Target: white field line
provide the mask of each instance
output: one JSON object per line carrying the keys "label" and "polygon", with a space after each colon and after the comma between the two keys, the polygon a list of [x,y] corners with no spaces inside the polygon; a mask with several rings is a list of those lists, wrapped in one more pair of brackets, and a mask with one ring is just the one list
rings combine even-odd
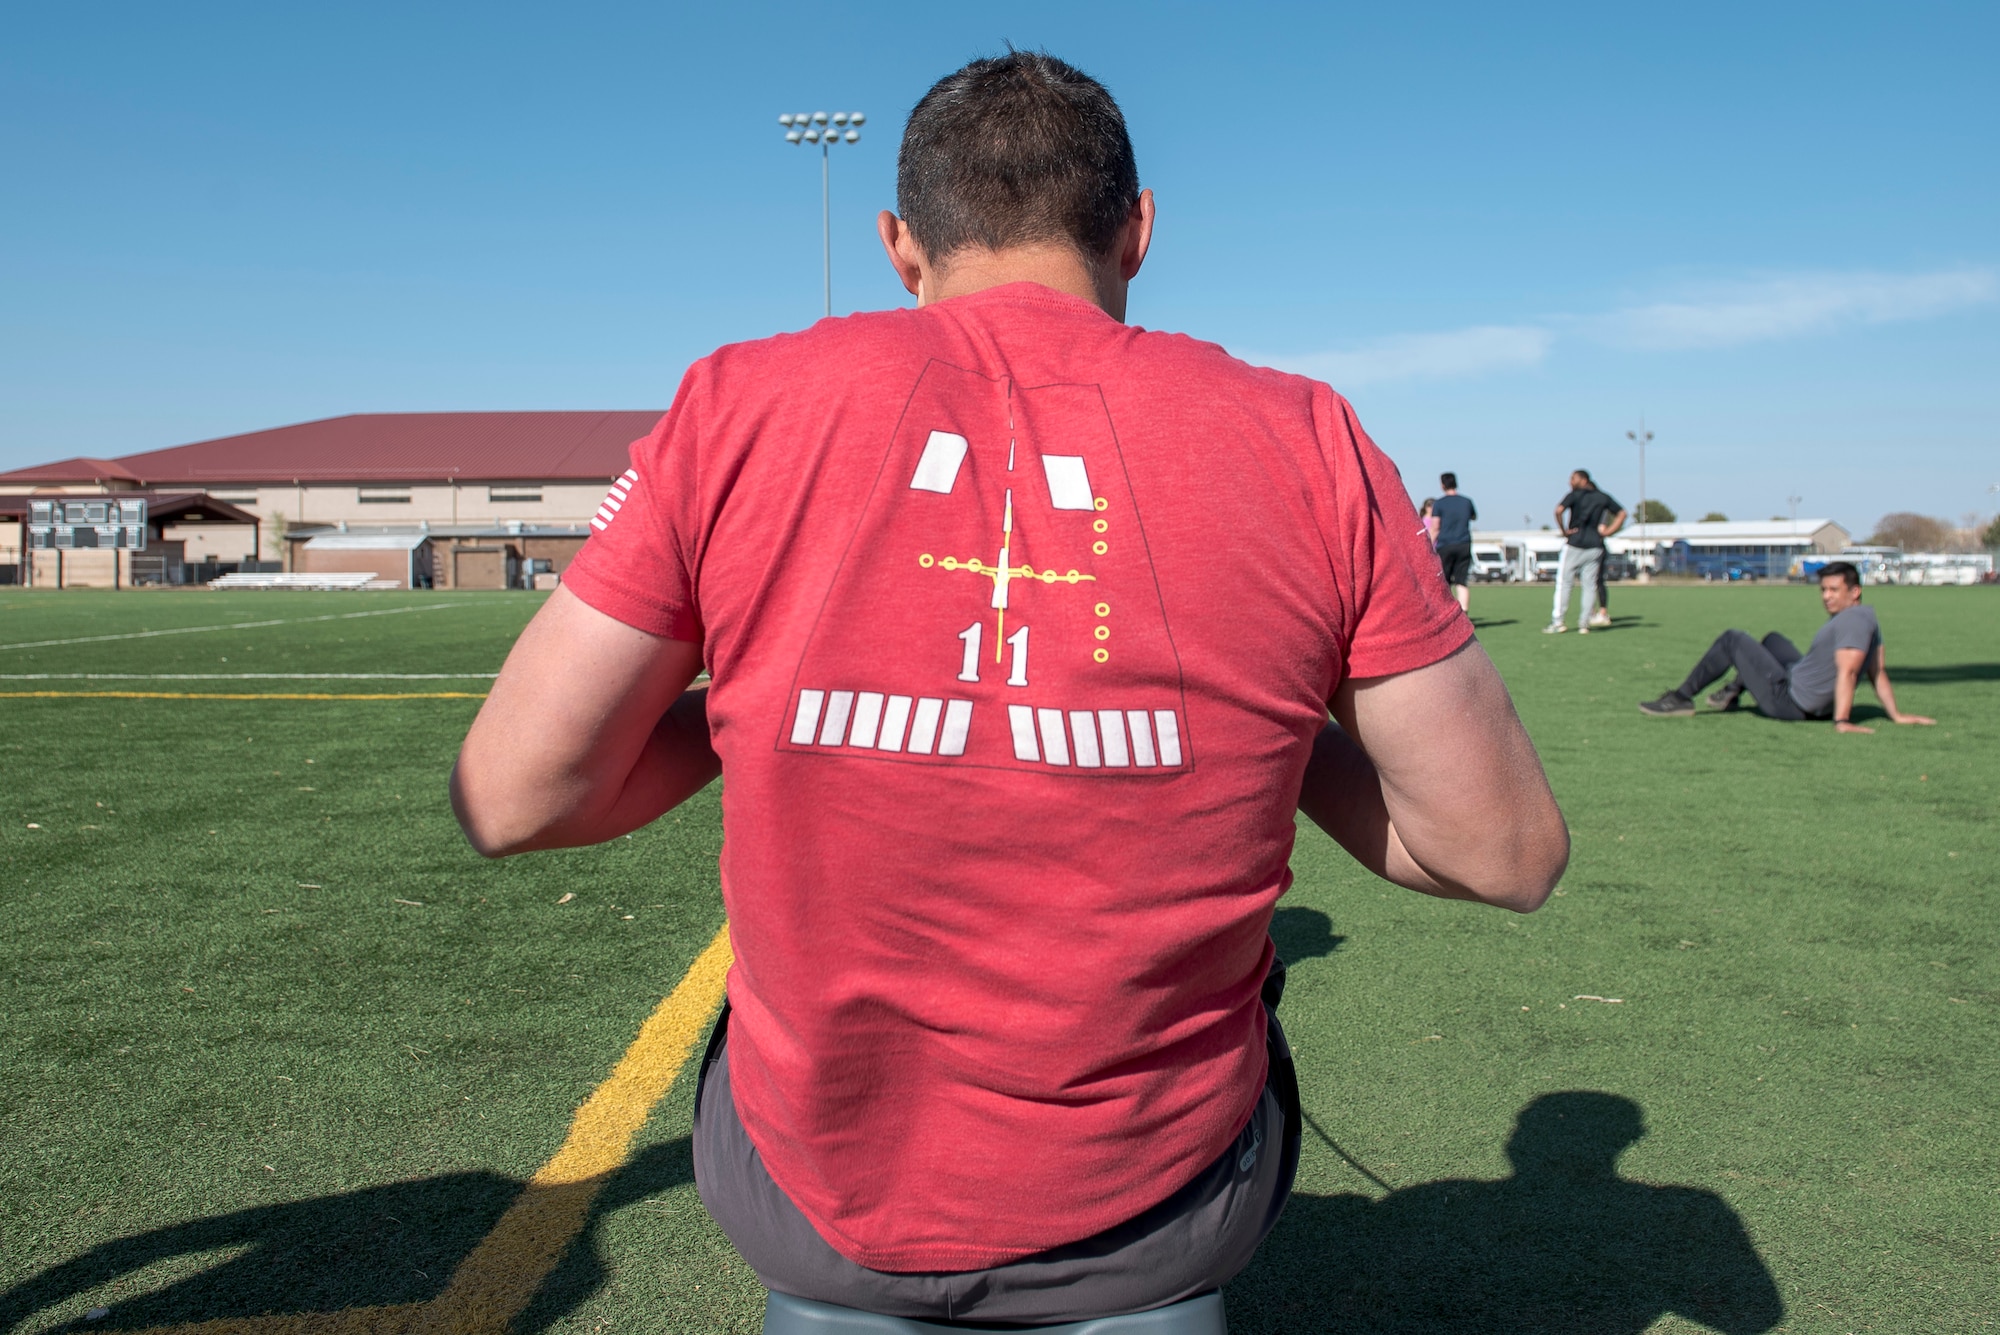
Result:
{"label": "white field line", "polygon": [[269,673],[72,673],[0,673],[0,681],[86,680],[123,681],[236,680],[461,680],[468,679],[491,680],[497,677],[497,672],[421,673],[363,672],[353,673],[331,672]]}
{"label": "white field line", "polygon": [[464,601],[300,618],[276,619],[58,639],[0,644],[0,651],[115,641],[194,633],[260,628],[289,624],[300,624],[391,615],[473,605]]}

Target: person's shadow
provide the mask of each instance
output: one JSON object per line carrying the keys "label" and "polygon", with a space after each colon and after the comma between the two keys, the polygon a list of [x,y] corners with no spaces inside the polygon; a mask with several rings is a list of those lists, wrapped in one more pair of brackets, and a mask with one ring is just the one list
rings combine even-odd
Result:
{"label": "person's shadow", "polygon": [[1784,1315],[1784,1303],[1737,1215],[1717,1194],[1694,1187],[1660,1186],[1620,1178],[1615,1161],[1645,1131],[1640,1107],[1628,1099],[1598,1091],[1541,1095],[1523,1109],[1506,1147],[1514,1175],[1497,1180],[1446,1179],[1392,1191],[1385,1197],[1295,1195],[1251,1266],[1225,1290],[1232,1333],[1326,1330],[1361,1335],[1441,1335],[1504,1332],[1514,1335],[1639,1335],[1668,1312],[1732,1335],[1754,1335],[1774,1328]]}
{"label": "person's shadow", "polygon": [[1347,939],[1333,932],[1331,918],[1320,910],[1302,906],[1290,905],[1276,909],[1269,930],[1279,959],[1288,965],[1295,965],[1304,960],[1329,956]]}
{"label": "person's shadow", "polygon": [[[203,1218],[114,1240],[33,1275],[0,1294],[0,1332],[8,1332],[98,1286],[172,1258],[235,1248],[230,1259],[114,1304],[94,1323],[75,1320],[49,1328],[66,1332],[128,1330],[281,1313],[309,1314],[427,1302],[442,1293],[455,1271],[523,1192],[524,1184],[503,1174],[466,1172],[400,1182]],[[605,1276],[596,1235],[603,1218],[624,1206],[693,1181],[690,1142],[684,1137],[643,1149],[606,1179],[591,1201],[580,1229],[510,1327],[518,1335],[531,1335],[552,1325],[601,1286]]]}

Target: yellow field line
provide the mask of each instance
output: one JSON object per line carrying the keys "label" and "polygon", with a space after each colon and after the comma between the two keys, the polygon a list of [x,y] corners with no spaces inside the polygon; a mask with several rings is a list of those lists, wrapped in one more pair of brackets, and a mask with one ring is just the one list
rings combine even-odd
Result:
{"label": "yellow field line", "polygon": [[682,1070],[722,998],[733,955],[726,923],[692,964],[678,985],[654,1010],[613,1070],[576,1111],[563,1144],[530,1180],[488,1234],[457,1268],[441,1295],[426,1302],[354,1308],[341,1311],[230,1318],[155,1328],[134,1335],[505,1335],[584,1227],[596,1195],[628,1157],[632,1140]]}
{"label": "yellow field line", "polygon": [[486,699],[487,693],[470,692],[340,693],[284,693],[278,692],[200,693],[129,691],[0,691],[0,698],[33,699],[79,699],[92,698],[131,699],[252,701],[257,700],[402,700],[425,699]]}

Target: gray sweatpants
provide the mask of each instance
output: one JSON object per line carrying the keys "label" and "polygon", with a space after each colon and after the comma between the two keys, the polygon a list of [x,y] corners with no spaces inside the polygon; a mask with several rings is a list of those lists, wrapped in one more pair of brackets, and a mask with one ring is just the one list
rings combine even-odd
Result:
{"label": "gray sweatpants", "polygon": [[[825,1241],[768,1173],[738,1117],[730,1088],[726,1031],[711,1048],[698,1084],[693,1146],[696,1183],[704,1205],[768,1290],[864,1311],[916,1319],[1053,1324],[1152,1309],[1217,1288],[1243,1269],[1282,1211],[1296,1170],[1299,1142],[1288,1130],[1274,1075],[1235,1142],[1191,1181],[1158,1205],[1098,1235],[990,1269],[967,1272],[894,1273],[870,1270],[846,1258]],[[1274,1013],[1268,1012],[1274,1053],[1290,1057]]]}
{"label": "gray sweatpants", "polygon": [[1557,576],[1551,625],[1564,623],[1573,583],[1581,585],[1582,607],[1578,625],[1585,625],[1596,608],[1598,599],[1598,576],[1604,552],[1602,548],[1585,548],[1565,545]]}

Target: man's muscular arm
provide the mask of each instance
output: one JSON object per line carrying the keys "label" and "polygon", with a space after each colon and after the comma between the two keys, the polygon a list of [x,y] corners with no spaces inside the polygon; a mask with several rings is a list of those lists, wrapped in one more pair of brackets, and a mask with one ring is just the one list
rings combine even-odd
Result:
{"label": "man's muscular arm", "polygon": [[1846,733],[1873,733],[1873,728],[1851,722],[1856,688],[1862,673],[1867,654],[1865,650],[1841,648],[1834,651],[1836,670],[1835,695],[1832,716],[1835,722],[1836,731]]}
{"label": "man's muscular arm", "polygon": [[1563,874],[1570,849],[1567,828],[1536,755],[1496,671],[1475,641],[1443,661],[1404,674],[1342,682],[1331,705],[1334,719],[1317,737],[1300,796],[1300,808],[1372,872],[1401,886],[1440,897],[1484,902],[1524,912],[1538,908]]}
{"label": "man's muscular arm", "polygon": [[560,586],[517,641],[467,737],[450,780],[453,807],[469,841],[485,857],[601,842],[645,825],[707,785],[721,770],[709,742],[704,692],[685,692],[702,663],[701,645],[652,636],[598,612]]}
{"label": "man's muscular arm", "polygon": [[1902,712],[1897,706],[1892,685],[1887,672],[1884,650],[1878,645],[1868,660],[1866,667],[1874,692],[1893,722],[1904,725],[1933,725],[1935,720],[1929,717]]}

